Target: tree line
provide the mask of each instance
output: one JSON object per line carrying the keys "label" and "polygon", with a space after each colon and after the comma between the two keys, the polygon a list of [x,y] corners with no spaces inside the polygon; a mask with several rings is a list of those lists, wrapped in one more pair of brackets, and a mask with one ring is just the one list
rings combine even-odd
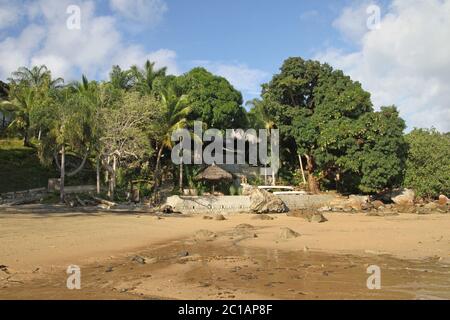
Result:
{"label": "tree line", "polygon": [[[208,128],[229,129],[280,129],[281,170],[276,178],[279,183],[302,184],[314,193],[322,189],[335,189],[341,192],[374,193],[401,186],[414,188],[419,196],[432,197],[450,192],[450,136],[432,129],[416,129],[405,135],[406,125],[395,106],[385,106],[375,112],[368,92],[340,70],[335,70],[327,64],[300,58],[288,58],[269,83],[262,85],[261,98],[250,101],[245,109],[242,96],[225,78],[213,74],[203,68],[195,68],[180,76],[168,75],[165,68],[158,69],[148,60],[143,67],[134,66],[126,71],[114,65],[107,81],[90,81],[84,75],[79,82],[65,83],[62,78],[54,79],[47,66],[23,67],[12,73],[7,83],[0,83],[1,113],[12,118],[5,133],[22,137],[25,146],[35,147],[43,164],[56,166],[61,174],[61,200],[64,200],[64,180],[79,173],[88,161],[95,168],[98,193],[104,184],[111,199],[117,194],[117,187],[133,189],[133,184],[143,185],[154,194],[167,177],[179,175],[180,185],[191,184],[196,168],[178,168],[170,163],[171,137],[173,131],[180,128],[190,128],[195,120],[201,120]],[[67,154],[79,159],[78,164],[67,171],[66,158]]]}

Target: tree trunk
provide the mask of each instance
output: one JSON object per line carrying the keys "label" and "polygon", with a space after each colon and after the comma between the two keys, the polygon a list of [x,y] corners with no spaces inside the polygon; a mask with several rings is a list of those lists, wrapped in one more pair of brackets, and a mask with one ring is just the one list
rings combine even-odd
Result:
{"label": "tree trunk", "polygon": [[302,159],[301,155],[298,155],[299,160],[300,164],[300,166],[302,177],[303,183],[306,187],[307,182],[305,176],[302,160]]}
{"label": "tree trunk", "polygon": [[25,129],[24,134],[24,146],[26,147],[30,147],[33,145],[31,145],[29,136],[28,129]]}
{"label": "tree trunk", "polygon": [[307,168],[306,168],[308,172],[308,187],[310,192],[314,194],[316,194],[320,191],[317,180],[314,175],[314,165],[312,157],[306,154],[305,155],[305,156],[307,160]]}
{"label": "tree trunk", "polygon": [[108,155],[106,166],[107,168],[105,172],[105,183],[106,183],[108,187],[108,191],[107,194],[108,198],[111,198],[111,186],[110,175],[109,170],[110,172],[109,166],[110,162],[110,158]]}
{"label": "tree trunk", "polygon": [[[179,183],[180,195],[183,195],[183,154],[181,151],[181,158],[179,171]],[[180,137],[179,142],[182,143],[182,137]]]}
{"label": "tree trunk", "polygon": [[[276,180],[274,168],[273,163],[271,166],[272,182],[272,186],[275,186],[276,184]],[[272,141],[270,141],[271,148],[270,152],[271,160],[272,158]],[[271,130],[268,130],[268,136],[271,137]]]}
{"label": "tree trunk", "polygon": [[60,179],[60,199],[61,203],[64,203],[65,197],[64,184],[65,186],[65,146],[63,145],[61,149],[61,160]]}
{"label": "tree trunk", "polygon": [[101,190],[100,189],[100,154],[97,158],[96,169],[96,187],[97,195],[100,194]]}
{"label": "tree trunk", "polygon": [[161,145],[158,152],[157,159],[154,176],[155,180],[155,186],[154,184],[155,190],[158,186],[159,188],[160,170],[160,164],[163,150],[163,146]]}
{"label": "tree trunk", "polygon": [[40,127],[38,134],[38,141],[40,141],[41,140],[42,130]]}
{"label": "tree trunk", "polygon": [[111,178],[110,188],[111,190],[110,195],[110,199],[114,201],[114,197],[116,185],[116,177],[117,163],[117,159],[115,154],[113,157],[113,162]]}

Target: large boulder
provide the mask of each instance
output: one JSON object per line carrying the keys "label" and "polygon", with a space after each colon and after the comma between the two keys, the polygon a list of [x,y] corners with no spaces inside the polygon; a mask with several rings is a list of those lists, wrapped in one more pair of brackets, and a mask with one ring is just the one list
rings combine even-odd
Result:
{"label": "large boulder", "polygon": [[444,206],[442,205],[447,205],[445,204],[450,203],[450,200],[444,195],[440,195],[439,198],[439,205]]}
{"label": "large boulder", "polygon": [[391,200],[396,204],[402,206],[410,206],[414,205],[415,193],[413,190],[409,189],[397,189],[399,190],[394,190],[391,194]]}
{"label": "large boulder", "polygon": [[251,201],[250,209],[254,212],[259,214],[266,213],[283,213],[288,211],[288,209],[284,202],[279,198],[271,193],[261,189],[249,186],[245,186],[243,189],[243,194],[249,196]]}
{"label": "large boulder", "polygon": [[369,204],[369,196],[351,195],[350,194],[348,201],[348,207],[349,207],[357,211],[358,211],[362,210],[363,206],[365,206],[368,202]]}

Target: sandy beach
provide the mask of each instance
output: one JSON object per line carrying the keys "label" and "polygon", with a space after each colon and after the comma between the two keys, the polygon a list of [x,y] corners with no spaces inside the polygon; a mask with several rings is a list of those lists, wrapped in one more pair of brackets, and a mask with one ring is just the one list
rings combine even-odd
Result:
{"label": "sandy beach", "polygon": [[[367,216],[363,214],[325,213],[328,223],[311,223],[303,219],[284,215],[270,215],[274,220],[255,219],[256,214],[227,214],[225,220],[204,219],[203,215],[167,215],[160,217],[143,213],[73,212],[66,210],[44,213],[32,207],[23,207],[18,210],[0,210],[0,265],[4,266],[0,274],[0,299],[275,299],[418,299],[439,298],[450,299],[450,215],[438,214],[422,215],[408,214],[386,217]],[[66,270],[69,265],[79,265],[82,273],[82,290],[68,290],[66,286]],[[372,264],[381,268],[382,289],[378,290],[367,290],[367,268]],[[286,227],[297,233],[297,237],[288,239],[280,236],[281,229]]]}

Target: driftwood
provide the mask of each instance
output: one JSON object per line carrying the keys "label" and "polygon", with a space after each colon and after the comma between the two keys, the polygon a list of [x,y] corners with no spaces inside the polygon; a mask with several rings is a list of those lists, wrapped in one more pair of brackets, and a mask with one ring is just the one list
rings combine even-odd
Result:
{"label": "driftwood", "polygon": [[93,197],[93,199],[94,199],[102,204],[106,205],[110,207],[111,207],[117,206],[117,203],[105,200],[97,197]]}
{"label": "driftwood", "polygon": [[84,207],[85,205],[86,207],[86,202],[85,202],[82,200],[77,196],[76,195],[76,199],[79,204]]}
{"label": "driftwood", "polygon": [[8,205],[13,206],[29,204],[39,201],[42,197],[42,195],[38,195],[40,196],[36,196],[25,198],[24,198],[7,203]]}

